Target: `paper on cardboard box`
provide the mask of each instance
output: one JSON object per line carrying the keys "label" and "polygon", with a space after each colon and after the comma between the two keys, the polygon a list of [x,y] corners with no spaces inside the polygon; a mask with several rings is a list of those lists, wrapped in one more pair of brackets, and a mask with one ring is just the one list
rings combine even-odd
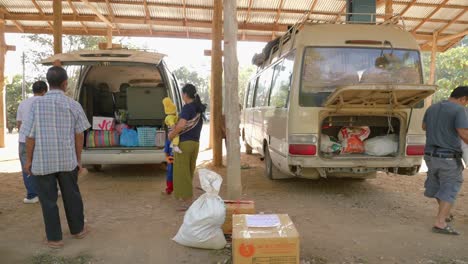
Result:
{"label": "paper on cardboard box", "polygon": [[225,234],[232,234],[232,230],[233,226],[232,221],[232,216],[235,214],[254,214],[256,213],[255,209],[255,205],[254,201],[250,201],[230,200],[225,200],[224,203],[225,203],[226,211],[226,216],[225,221],[222,227],[224,235]]}
{"label": "paper on cardboard box", "polygon": [[115,119],[110,117],[105,117],[93,116],[93,120],[92,129],[95,130],[112,130],[114,129]]}
{"label": "paper on cardboard box", "polygon": [[[232,253],[233,257],[233,264],[265,264],[270,263],[293,264],[299,264],[300,256],[299,235],[293,223],[287,214],[280,214],[276,215],[256,215],[248,220],[249,215],[233,215]],[[250,221],[250,225],[261,226],[272,226],[270,227],[253,227],[248,225]],[[279,219],[279,225],[277,225],[276,219]]]}

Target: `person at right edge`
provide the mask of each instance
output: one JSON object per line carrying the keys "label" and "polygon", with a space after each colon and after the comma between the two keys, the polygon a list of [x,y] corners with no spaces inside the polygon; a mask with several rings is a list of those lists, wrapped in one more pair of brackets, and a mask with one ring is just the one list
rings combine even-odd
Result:
{"label": "person at right edge", "polygon": [[172,141],[176,136],[180,136],[179,148],[181,149],[182,153],[174,152],[173,182],[174,186],[174,197],[183,201],[177,211],[186,211],[192,202],[193,190],[193,178],[195,171],[199,148],[199,141],[203,123],[204,113],[207,107],[202,103],[194,85],[190,84],[185,84],[182,88],[182,98],[185,104],[182,109],[179,115],[179,119],[174,129],[169,133],[168,138]]}
{"label": "person at right edge", "polygon": [[468,86],[460,86],[453,90],[448,100],[444,100],[429,107],[424,116],[422,128],[426,131],[425,159],[428,169],[424,195],[427,197],[436,199],[438,203],[438,212],[437,217],[432,229],[432,232],[451,235],[459,235],[460,233],[447,223],[453,221],[453,217],[450,212],[463,182],[463,174],[464,167],[461,160],[462,154],[461,143],[460,139],[468,144],[468,115],[465,108],[468,103]]}
{"label": "person at right edge", "polygon": [[48,69],[46,77],[50,88],[48,93],[33,103],[29,117],[22,126],[21,132],[26,136],[27,161],[24,169],[29,174],[36,178],[37,188],[39,199],[42,209],[46,235],[46,244],[52,248],[59,248],[63,247],[61,223],[57,203],[58,196],[57,181],[60,187],[67,220],[70,232],[74,238],[80,239],[85,237],[89,231],[88,227],[84,225],[83,201],[78,185],[78,175],[81,170],[81,153],[84,142],[84,131],[88,129],[90,125],[81,105],[71,98],[65,95],[68,83],[68,77],[65,69],[59,66],[55,66]]}

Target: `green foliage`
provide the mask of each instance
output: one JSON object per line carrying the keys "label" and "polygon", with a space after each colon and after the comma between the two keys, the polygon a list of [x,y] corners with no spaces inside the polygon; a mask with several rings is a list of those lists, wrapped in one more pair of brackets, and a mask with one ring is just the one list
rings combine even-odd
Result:
{"label": "green foliage", "polygon": [[256,70],[256,67],[252,65],[250,65],[245,67],[244,67],[239,70],[239,79],[238,83],[239,87],[239,97],[241,101],[240,103],[242,104],[244,102],[242,101],[244,98],[245,92],[247,89],[249,81],[253,74],[255,74]]}
{"label": "green foliage", "polygon": [[209,95],[209,84],[208,86],[209,81],[208,78],[200,76],[196,71],[191,70],[184,66],[182,66],[173,72],[182,86],[185,84],[190,83],[194,85],[197,89],[197,93],[198,93],[202,102],[208,105],[210,100]]}
{"label": "green foliage", "polygon": [[[44,75],[47,68],[41,65],[40,61],[52,55],[53,55],[53,37],[50,35],[41,35],[35,34],[33,35],[27,35],[23,37],[33,44],[31,44],[29,49],[25,51],[25,56],[26,68],[30,76],[35,76],[31,79],[37,79]],[[94,50],[92,49],[98,49],[98,42],[105,42],[105,37],[90,36],[86,36],[64,35],[62,40],[63,44],[63,53],[79,50],[86,49]]]}
{"label": "green foliage", "polygon": [[[434,102],[436,102],[448,98],[452,90],[458,86],[463,85],[468,85],[468,46],[461,44],[459,46],[450,49],[443,53],[436,54],[436,84],[439,88],[434,97]],[[424,73],[426,83],[428,82],[430,73],[430,53],[423,53]]]}
{"label": "green foliage", "polygon": [[[22,75],[15,75],[12,80],[11,83],[5,80],[6,85],[5,86],[6,94],[7,128],[9,133],[12,133],[13,129],[17,127],[16,124],[16,116],[19,104],[22,100]],[[25,93],[31,93],[31,83],[25,83],[27,89]]]}

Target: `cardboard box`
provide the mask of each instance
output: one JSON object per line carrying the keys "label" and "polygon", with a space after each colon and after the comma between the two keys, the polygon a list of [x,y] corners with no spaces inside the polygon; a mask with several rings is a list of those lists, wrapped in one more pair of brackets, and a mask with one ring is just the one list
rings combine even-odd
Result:
{"label": "cardboard box", "polygon": [[265,264],[270,263],[293,264],[299,264],[300,258],[299,234],[288,215],[284,214],[278,215],[233,215],[233,222],[232,249],[233,264]]}
{"label": "cardboard box", "polygon": [[226,214],[225,221],[222,227],[224,235],[225,234],[232,234],[232,230],[233,226],[232,221],[232,216],[236,214],[256,214],[254,201],[241,201],[229,200],[225,200]]}
{"label": "cardboard box", "polygon": [[114,128],[115,123],[115,119],[110,117],[105,117],[93,116],[93,120],[92,129],[95,130],[113,130]]}

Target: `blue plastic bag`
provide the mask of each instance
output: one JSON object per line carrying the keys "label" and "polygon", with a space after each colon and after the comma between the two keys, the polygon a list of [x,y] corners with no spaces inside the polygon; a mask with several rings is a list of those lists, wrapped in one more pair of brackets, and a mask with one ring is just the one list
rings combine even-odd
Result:
{"label": "blue plastic bag", "polygon": [[132,129],[124,128],[122,131],[120,138],[120,144],[121,146],[132,147],[137,147],[139,142],[138,141],[138,132]]}

